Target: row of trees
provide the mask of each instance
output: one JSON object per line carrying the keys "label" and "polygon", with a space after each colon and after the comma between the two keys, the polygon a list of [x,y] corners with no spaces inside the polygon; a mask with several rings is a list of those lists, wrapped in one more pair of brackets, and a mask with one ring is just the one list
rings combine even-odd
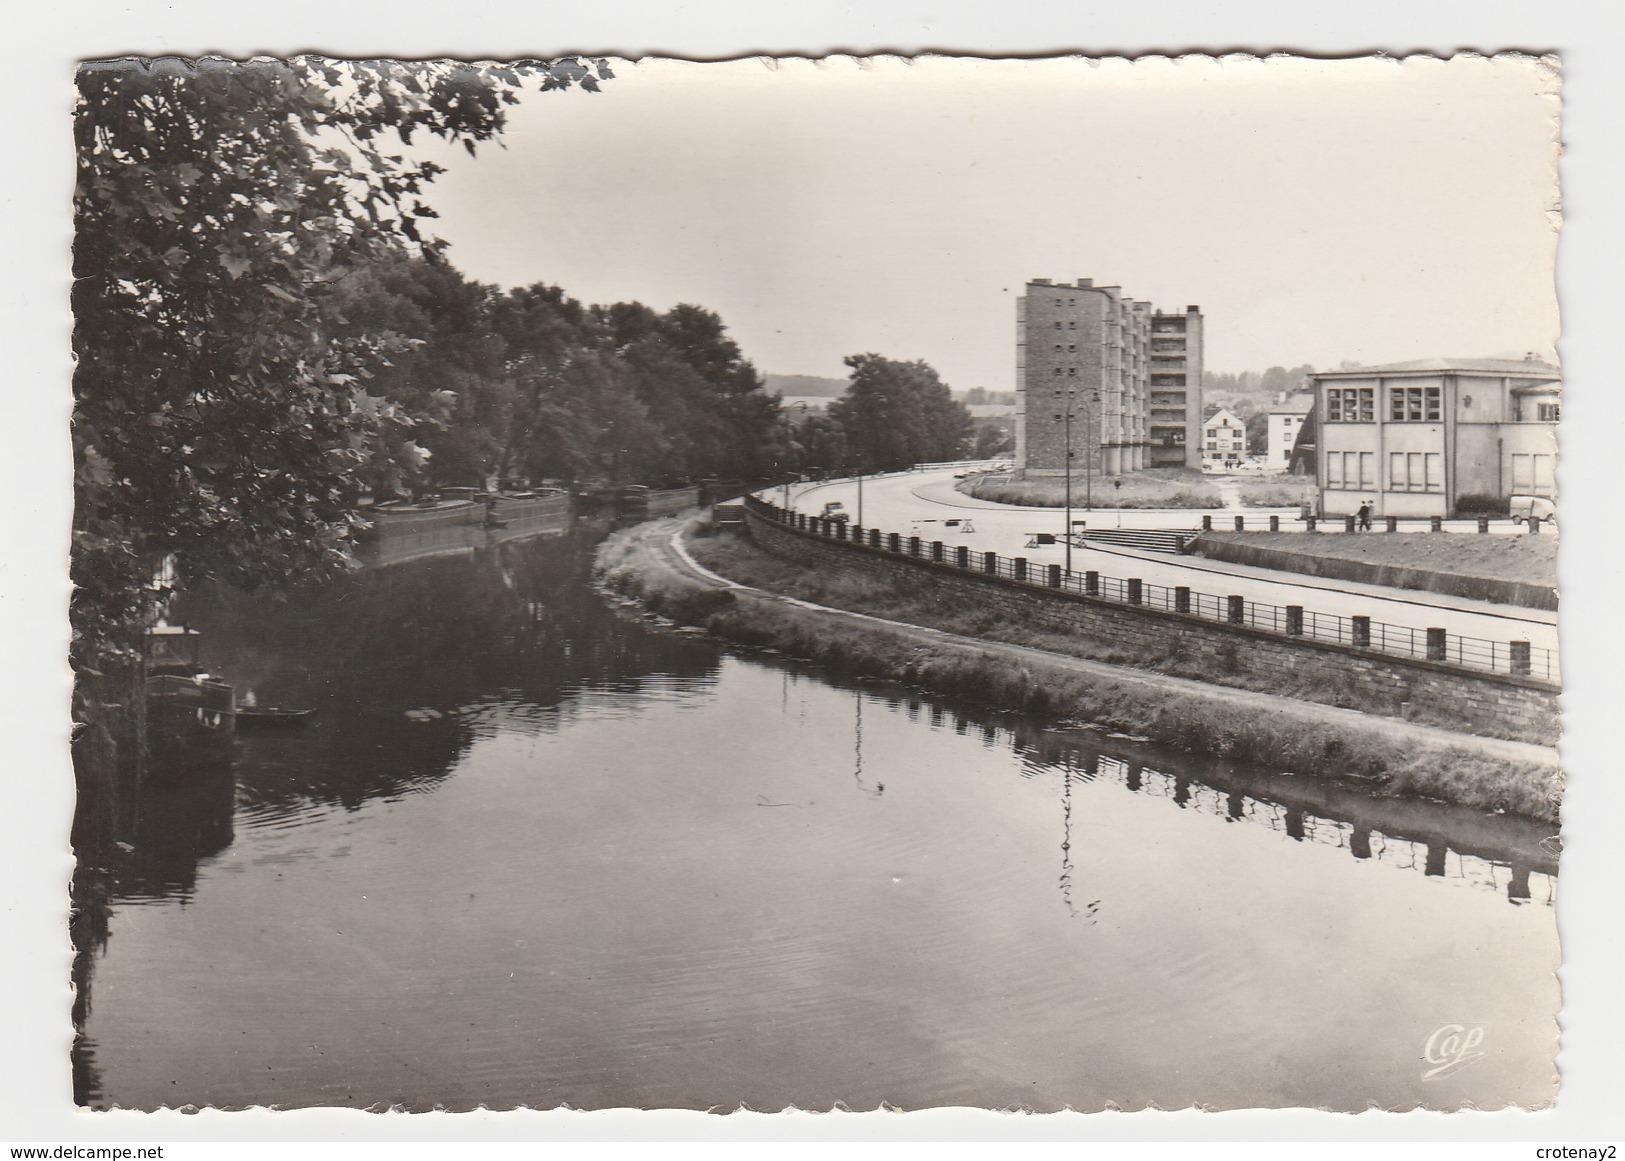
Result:
{"label": "row of trees", "polygon": [[637,303],[587,307],[547,284],[503,292],[462,277],[422,227],[435,213],[422,199],[439,168],[405,157],[415,135],[431,134],[474,149],[495,137],[522,89],[598,88],[610,75],[603,62],[534,62],[503,68],[438,63],[304,59],[281,61],[114,61],[85,65],[78,78],[75,272],[75,622],[80,658],[127,646],[151,615],[151,579],[161,561],[176,561],[181,583],[210,577],[250,585],[344,565],[360,490],[384,494],[498,476],[659,483],[710,476],[756,477],[810,467],[875,469],[962,454],[969,419],[929,367],[868,354],[851,357],[852,385],[824,431],[798,437],[714,313],[686,304],[662,313]]}
{"label": "row of trees", "polygon": [[758,476],[772,473],[782,459],[777,401],[763,392],[761,379],[713,312],[685,304],[663,313],[637,303],[587,307],[548,284],[504,291],[470,281],[437,257],[399,254],[356,271],[327,302],[333,332],[348,341],[393,335],[392,351],[370,374],[369,389],[388,404],[398,440],[357,468],[356,479],[379,494],[403,493],[437,485],[480,485],[492,477],[663,484],[714,476]]}

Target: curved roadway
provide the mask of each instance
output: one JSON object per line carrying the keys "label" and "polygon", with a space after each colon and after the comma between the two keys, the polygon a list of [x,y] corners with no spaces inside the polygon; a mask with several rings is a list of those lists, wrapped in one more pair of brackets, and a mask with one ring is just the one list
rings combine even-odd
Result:
{"label": "curved roadway", "polygon": [[[1312,612],[1341,616],[1366,615],[1376,622],[1416,629],[1443,628],[1452,634],[1496,642],[1522,640],[1557,654],[1556,613],[1437,594],[1292,574],[1168,554],[1132,552],[1104,545],[1072,548],[1073,570],[1094,569],[1106,577],[1137,577],[1152,585],[1189,586],[1193,591],[1280,605],[1300,605]],[[1063,509],[1006,505],[975,498],[956,491],[954,468],[869,477],[862,482],[862,525],[1009,556],[1023,556],[1036,564],[1064,564],[1065,545],[1028,546],[1033,532],[1060,533],[1065,521]],[[1198,510],[1092,509],[1074,508],[1073,518],[1098,528],[1197,528],[1204,513]],[[859,522],[858,481],[849,479],[791,486],[791,507],[815,515],[829,502],[839,501],[854,522]],[[1249,509],[1249,515],[1297,515],[1287,509]],[[785,502],[782,488],[761,494],[775,504]],[[970,519],[971,528],[948,526],[945,521]],[[1235,513],[1209,510],[1217,518]]]}

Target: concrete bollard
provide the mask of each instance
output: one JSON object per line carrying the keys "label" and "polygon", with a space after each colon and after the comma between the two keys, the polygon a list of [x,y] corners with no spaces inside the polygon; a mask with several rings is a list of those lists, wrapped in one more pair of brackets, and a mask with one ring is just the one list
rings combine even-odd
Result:
{"label": "concrete bollard", "polygon": [[880,549],[882,533],[879,529],[872,528],[869,531],[869,540],[871,548]]}
{"label": "concrete bollard", "polygon": [[912,557],[917,557],[921,555],[921,539],[917,536],[910,536],[908,542],[908,555]]}
{"label": "concrete bollard", "polygon": [[1191,589],[1187,586],[1179,586],[1174,589],[1174,608],[1175,612],[1189,614],[1191,610]]}
{"label": "concrete bollard", "polygon": [[897,533],[887,533],[888,550],[893,553],[897,553],[901,552],[901,536]]}
{"label": "concrete bollard", "polygon": [[1397,533],[1398,529],[1398,518],[1395,516],[1386,516],[1385,521],[1386,531],[1390,533]]}
{"label": "concrete bollard", "polygon": [[1531,658],[1531,643],[1526,640],[1514,640],[1509,643],[1510,651],[1510,671],[1513,675],[1528,676],[1532,673]]}
{"label": "concrete bollard", "polygon": [[985,551],[983,554],[983,572],[992,576],[998,572],[998,558],[996,552],[992,551]]}
{"label": "concrete bollard", "polygon": [[1357,532],[1357,517],[1354,515],[1347,515],[1344,519],[1344,532],[1351,534]]}
{"label": "concrete bollard", "polygon": [[1446,661],[1447,649],[1447,641],[1446,630],[1442,628],[1429,627],[1426,631],[1427,650],[1426,654],[1428,661]]}
{"label": "concrete bollard", "polygon": [[1127,602],[1134,605],[1140,605],[1143,600],[1142,580],[1138,578],[1131,578],[1126,581],[1127,597]]}
{"label": "concrete bollard", "polygon": [[1481,515],[1477,520],[1477,531],[1481,534],[1488,534],[1490,530],[1490,522],[1489,517]]}
{"label": "concrete bollard", "polygon": [[1061,587],[1061,579],[1062,567],[1058,564],[1049,564],[1047,567],[1047,575],[1046,579],[1048,587],[1057,589]]}
{"label": "concrete bollard", "polygon": [[1202,518],[1202,530],[1205,532],[1211,532],[1213,529],[1213,517],[1209,514],[1204,514]]}
{"label": "concrete bollard", "polygon": [[1369,616],[1356,615],[1351,618],[1351,644],[1358,647],[1370,647],[1370,620]]}
{"label": "concrete bollard", "polygon": [[1085,571],[1085,594],[1091,596],[1099,596],[1099,575],[1098,571],[1092,570]]}
{"label": "concrete bollard", "polygon": [[1535,515],[1530,515],[1528,519],[1528,528],[1530,534],[1539,534],[1542,522],[1542,517]]}
{"label": "concrete bollard", "polygon": [[1430,519],[1430,531],[1435,532],[1442,532],[1442,522],[1443,518],[1440,516],[1432,516]]}
{"label": "concrete bollard", "polygon": [[966,570],[969,566],[969,548],[963,544],[955,547],[955,563],[958,568]]}
{"label": "concrete bollard", "polygon": [[1228,595],[1227,600],[1227,622],[1233,624],[1245,624],[1245,598],[1239,595]]}
{"label": "concrete bollard", "polygon": [[1317,518],[1312,515],[1305,517],[1306,529],[1309,532],[1316,532]]}
{"label": "concrete bollard", "polygon": [[1280,519],[1278,515],[1271,515],[1269,518],[1269,531],[1274,532],[1278,532],[1280,528]]}
{"label": "concrete bollard", "polygon": [[939,541],[933,541],[931,544],[931,560],[936,563],[941,563],[944,559],[944,545]]}
{"label": "concrete bollard", "polygon": [[1016,557],[1013,561],[1014,578],[1018,581],[1025,581],[1027,578],[1027,568],[1028,562],[1026,558]]}
{"label": "concrete bollard", "polygon": [[1285,629],[1286,634],[1292,636],[1301,636],[1304,632],[1304,607],[1297,605],[1288,605],[1285,609],[1286,618]]}
{"label": "concrete bollard", "polygon": [[1238,515],[1234,517],[1234,530],[1238,532],[1244,531],[1245,525],[1245,520],[1244,516]]}

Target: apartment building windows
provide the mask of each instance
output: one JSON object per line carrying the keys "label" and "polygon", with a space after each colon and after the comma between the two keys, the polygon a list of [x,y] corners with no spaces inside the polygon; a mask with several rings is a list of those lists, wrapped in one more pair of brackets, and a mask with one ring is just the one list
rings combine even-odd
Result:
{"label": "apartment building windows", "polygon": [[1560,405],[1556,403],[1537,403],[1537,420],[1541,422],[1560,422]]}

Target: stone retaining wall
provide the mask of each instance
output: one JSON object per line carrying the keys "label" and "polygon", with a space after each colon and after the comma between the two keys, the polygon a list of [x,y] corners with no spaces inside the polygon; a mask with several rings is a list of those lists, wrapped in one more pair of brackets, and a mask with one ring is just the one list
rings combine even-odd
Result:
{"label": "stone retaining wall", "polygon": [[747,528],[758,544],[773,554],[815,569],[842,569],[888,581],[902,581],[915,590],[954,604],[996,608],[1021,622],[1090,639],[1106,660],[1117,654],[1136,667],[1178,674],[1202,670],[1232,675],[1281,694],[1323,700],[1399,718],[1419,711],[1467,732],[1553,745],[1559,734],[1558,687],[1535,679],[1477,672],[1310,639],[1286,637],[1242,626],[1034,587],[923,558],[911,558],[787,528],[755,510],[747,509]]}
{"label": "stone retaining wall", "polygon": [[1555,611],[1559,603],[1555,586],[1447,573],[1428,569],[1339,558],[1239,542],[1220,536],[1202,535],[1193,543],[1194,552],[1211,559],[1313,576],[1430,592]]}

